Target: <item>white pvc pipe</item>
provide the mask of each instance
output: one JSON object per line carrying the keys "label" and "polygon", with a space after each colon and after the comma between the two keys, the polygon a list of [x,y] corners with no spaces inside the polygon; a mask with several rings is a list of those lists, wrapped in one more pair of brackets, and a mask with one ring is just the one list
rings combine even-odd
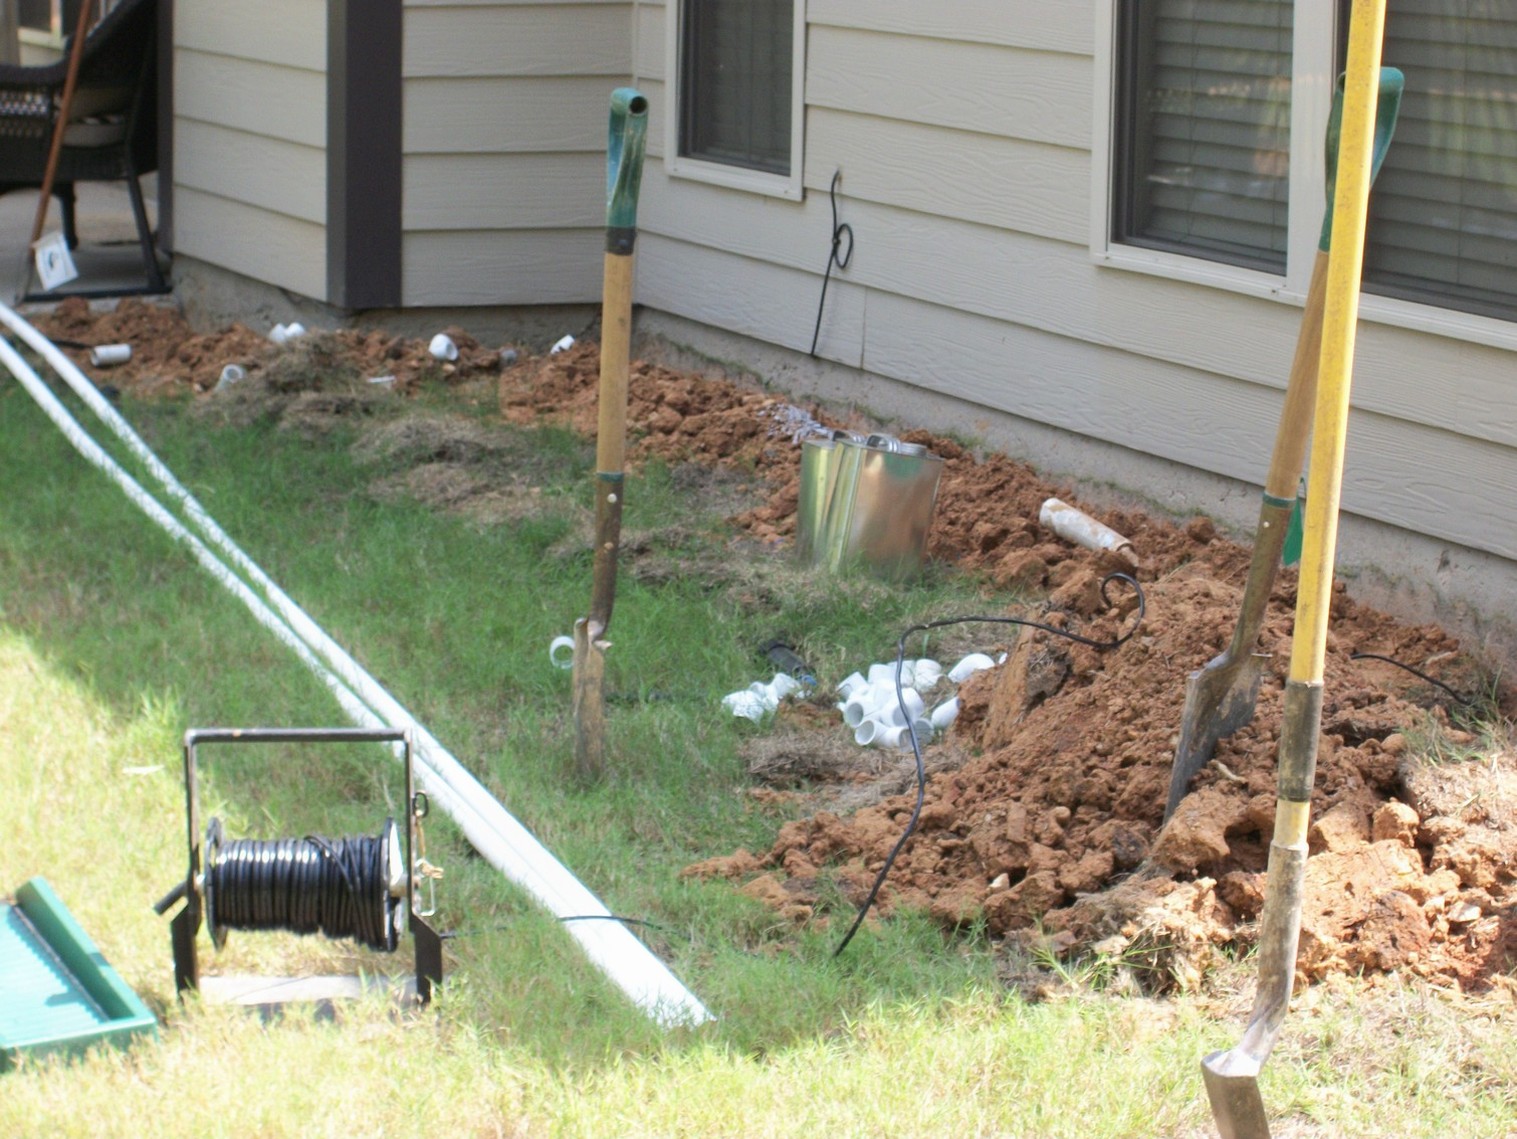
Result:
{"label": "white pvc pipe", "polygon": [[[133,501],[171,535],[189,545],[198,560],[324,680],[351,718],[365,726],[410,727],[415,740],[420,780],[431,798],[458,823],[478,852],[559,918],[579,917],[610,918],[610,911],[548,851],[427,731],[240,550],[62,352],[8,307],[0,304],[0,319],[39,353],[125,443],[212,542],[263,589],[290,627],[285,629],[264,603],[94,442],[12,347],[0,340],[0,363],[10,370],[83,455],[117,482]],[[590,920],[565,923],[592,961],[638,1005],[663,1024],[696,1024],[711,1018],[709,1013],[646,946],[616,920]],[[324,669],[312,653],[313,647],[337,675]]]}

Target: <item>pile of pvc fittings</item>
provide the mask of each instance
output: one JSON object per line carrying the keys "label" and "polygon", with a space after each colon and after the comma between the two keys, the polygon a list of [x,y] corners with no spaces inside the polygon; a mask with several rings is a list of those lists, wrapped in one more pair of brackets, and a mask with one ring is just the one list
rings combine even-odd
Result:
{"label": "pile of pvc fittings", "polygon": [[776,673],[770,682],[754,682],[746,689],[729,694],[723,698],[722,705],[735,715],[757,722],[776,710],[779,704],[786,696],[804,687],[802,682],[784,673]]}
{"label": "pile of pvc fittings", "polygon": [[[957,694],[949,696],[928,710],[923,694],[935,688],[944,674],[941,663],[926,658],[900,662],[900,693],[896,688],[897,663],[873,663],[865,674],[854,672],[840,684],[837,691],[843,700],[836,705],[859,745],[889,748],[909,748],[913,730],[919,745],[930,741],[936,733],[946,729],[958,715],[959,705]],[[985,653],[969,653],[947,672],[947,679],[956,686],[975,672],[994,666],[997,662]]]}

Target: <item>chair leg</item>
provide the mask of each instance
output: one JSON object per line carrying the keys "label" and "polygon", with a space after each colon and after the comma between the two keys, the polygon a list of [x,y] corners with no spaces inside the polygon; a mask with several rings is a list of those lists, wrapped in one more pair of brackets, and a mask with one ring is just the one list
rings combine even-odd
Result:
{"label": "chair leg", "polygon": [[127,179],[128,189],[139,239],[148,286],[152,292],[167,292],[168,288],[158,264],[156,252],[138,176],[132,171]]}
{"label": "chair leg", "polygon": [[61,183],[54,186],[54,194],[61,208],[63,233],[69,250],[78,249],[78,238],[76,224],[76,196],[74,183]]}

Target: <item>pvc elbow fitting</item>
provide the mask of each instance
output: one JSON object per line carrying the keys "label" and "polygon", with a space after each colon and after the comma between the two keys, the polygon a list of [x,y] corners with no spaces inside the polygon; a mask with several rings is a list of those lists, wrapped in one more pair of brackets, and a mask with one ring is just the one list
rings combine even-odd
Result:
{"label": "pvc elbow fitting", "polygon": [[937,684],[944,672],[943,667],[938,661],[924,658],[914,662],[912,667],[913,675],[913,687],[920,691],[929,690]]}
{"label": "pvc elbow fitting", "polygon": [[[889,686],[893,689],[896,678],[896,662],[878,663],[870,665],[867,677],[868,683],[873,687]],[[904,660],[901,664],[901,687],[914,687],[914,680],[912,662]]]}
{"label": "pvc elbow fitting", "polygon": [[860,672],[854,672],[837,685],[837,692],[845,701],[861,689],[867,688],[868,682]]}
{"label": "pvc elbow fitting", "polygon": [[983,653],[971,653],[962,658],[948,673],[949,679],[956,684],[961,683],[975,672],[994,667],[996,662],[988,655]]}
{"label": "pvc elbow fitting", "polygon": [[934,707],[930,714],[929,719],[932,727],[937,730],[945,730],[956,719],[959,712],[959,698],[955,696]]}

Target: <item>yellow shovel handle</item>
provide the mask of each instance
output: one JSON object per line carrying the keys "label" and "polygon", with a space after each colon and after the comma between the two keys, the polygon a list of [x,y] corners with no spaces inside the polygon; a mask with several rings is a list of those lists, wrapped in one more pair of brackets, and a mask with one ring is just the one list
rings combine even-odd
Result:
{"label": "yellow shovel handle", "polygon": [[1324,669],[1327,622],[1331,597],[1349,403],[1374,138],[1375,115],[1386,0],[1353,0],[1334,206],[1335,226],[1329,261],[1308,495],[1304,518],[1304,538],[1290,670],[1291,680],[1320,684]]}

